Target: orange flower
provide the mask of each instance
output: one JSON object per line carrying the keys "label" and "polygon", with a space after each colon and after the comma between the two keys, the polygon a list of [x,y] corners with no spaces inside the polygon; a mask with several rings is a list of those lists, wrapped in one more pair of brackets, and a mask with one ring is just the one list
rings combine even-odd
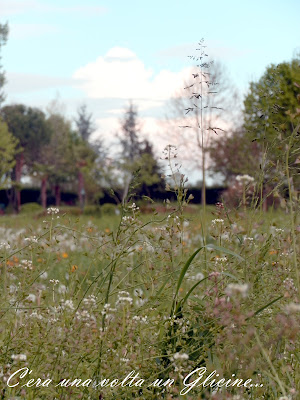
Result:
{"label": "orange flower", "polygon": [[14,264],[14,262],[10,260],[7,260],[6,264],[9,266],[13,266]]}
{"label": "orange flower", "polygon": [[17,263],[18,261],[19,263],[19,260],[15,255],[13,258],[13,261]]}
{"label": "orange flower", "polygon": [[110,229],[109,228],[105,228],[105,232],[108,233],[110,233]]}
{"label": "orange flower", "polygon": [[76,271],[78,267],[77,265],[72,265],[71,270],[72,273]]}
{"label": "orange flower", "polygon": [[269,253],[271,255],[277,254],[277,251],[275,250],[270,250]]}
{"label": "orange flower", "polygon": [[62,256],[64,259],[68,258],[68,253],[64,252],[63,254],[62,252]]}

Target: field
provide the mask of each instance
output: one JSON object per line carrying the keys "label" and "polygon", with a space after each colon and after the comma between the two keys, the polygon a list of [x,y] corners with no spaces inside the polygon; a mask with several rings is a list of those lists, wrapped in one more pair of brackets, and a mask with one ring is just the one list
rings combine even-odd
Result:
{"label": "field", "polygon": [[184,207],[171,204],[165,213],[144,213],[131,201],[118,213],[99,216],[73,215],[72,209],[51,208],[44,215],[37,212],[0,218],[1,301],[0,318],[1,368],[0,375],[5,384],[1,390],[1,399],[181,399],[296,399],[299,394],[299,277],[297,269],[297,224],[295,213],[279,209],[263,213],[260,207],[228,211],[222,204],[207,208],[205,214],[200,207],[192,205],[188,213]]}

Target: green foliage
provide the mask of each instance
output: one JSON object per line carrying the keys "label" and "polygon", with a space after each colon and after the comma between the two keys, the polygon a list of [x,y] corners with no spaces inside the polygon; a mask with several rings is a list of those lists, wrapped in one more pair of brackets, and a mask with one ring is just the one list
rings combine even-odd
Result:
{"label": "green foliage", "polygon": [[117,206],[115,204],[107,203],[105,204],[103,204],[100,209],[101,209],[101,213],[104,215],[107,215],[112,216],[117,214],[117,210],[118,210]]}
{"label": "green foliage", "polygon": [[18,140],[11,134],[8,130],[7,124],[0,119],[0,188],[5,188],[9,178],[9,174],[15,164],[15,157],[17,153]]}
{"label": "green foliage", "polygon": [[290,135],[294,126],[293,117],[299,112],[300,96],[299,92],[300,84],[300,59],[293,59],[293,61],[269,66],[258,82],[251,82],[249,92],[244,101],[244,124],[252,139],[260,140],[266,138],[269,142],[276,138],[282,140]]}
{"label": "green foliage", "polygon": [[[0,62],[1,60],[1,47],[6,43],[8,35],[9,30],[8,28],[8,24],[1,24],[0,22]],[[1,72],[1,68],[2,67],[0,64],[0,107],[5,97],[3,92],[2,89],[5,83],[5,76],[4,72]]]}
{"label": "green foliage", "polygon": [[1,115],[4,121],[7,123],[9,131],[18,139],[19,143],[23,150],[26,164],[30,167],[34,162],[34,160],[38,158],[41,147],[49,142],[51,132],[47,124],[45,114],[40,110],[36,108],[28,107],[22,104],[4,106],[1,110]]}
{"label": "green foliage", "polygon": [[41,212],[43,209],[43,208],[40,204],[33,202],[29,203],[26,203],[22,205],[21,213],[24,214]]}
{"label": "green foliage", "polygon": [[101,216],[101,209],[99,205],[88,205],[86,206],[85,206],[83,214],[87,216]]}

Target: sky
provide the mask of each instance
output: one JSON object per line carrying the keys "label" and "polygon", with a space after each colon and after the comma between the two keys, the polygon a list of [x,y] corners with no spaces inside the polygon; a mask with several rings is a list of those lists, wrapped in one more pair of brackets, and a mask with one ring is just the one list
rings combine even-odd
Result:
{"label": "sky", "polygon": [[222,63],[228,72],[228,78],[238,89],[242,98],[247,93],[249,82],[258,80],[268,65],[290,60],[296,52],[300,51],[300,30],[299,26],[300,0],[226,0],[215,0],[211,2],[200,0],[102,0],[0,0],[0,23],[8,22],[10,31],[7,44],[1,50],[2,64],[8,81],[5,87],[7,104],[22,103],[44,109],[55,99],[59,99],[67,116],[74,119],[78,107],[84,102],[93,115],[97,128],[96,135],[110,139],[119,128],[122,115],[130,99],[137,105],[145,136],[154,142],[157,148],[165,146],[172,137],[161,137],[160,132],[165,121],[168,100],[183,87],[190,74],[190,69],[193,65],[188,55],[194,54],[200,39],[205,38],[206,50],[210,57]]}

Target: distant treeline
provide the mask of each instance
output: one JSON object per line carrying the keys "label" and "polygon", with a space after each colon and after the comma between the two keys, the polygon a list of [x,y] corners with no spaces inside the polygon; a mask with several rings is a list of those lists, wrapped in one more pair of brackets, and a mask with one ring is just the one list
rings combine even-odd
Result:
{"label": "distant treeline", "polygon": [[[41,204],[40,188],[23,188],[21,192],[21,204],[32,203],[36,203]],[[206,188],[207,204],[216,204],[221,198],[222,193],[226,188],[219,187],[217,188]],[[72,206],[78,204],[78,194],[74,192],[62,191],[61,194],[61,200],[63,204]],[[167,198],[171,201],[175,201],[176,199],[173,193],[164,191],[156,191],[152,197],[154,201],[162,202]],[[99,204],[102,205],[108,203],[115,204],[119,204],[118,198],[112,195],[111,191],[104,190],[102,196],[99,200]],[[191,187],[188,192],[194,196],[192,203],[197,204],[201,204],[201,188]],[[9,201],[6,190],[0,190],[0,204],[2,204],[2,208],[7,208]],[[50,191],[47,194],[47,206],[55,205],[55,194]],[[134,199],[138,200],[143,197],[138,196]]]}

